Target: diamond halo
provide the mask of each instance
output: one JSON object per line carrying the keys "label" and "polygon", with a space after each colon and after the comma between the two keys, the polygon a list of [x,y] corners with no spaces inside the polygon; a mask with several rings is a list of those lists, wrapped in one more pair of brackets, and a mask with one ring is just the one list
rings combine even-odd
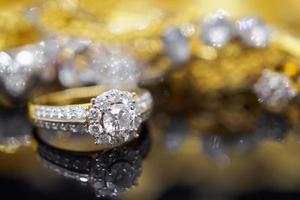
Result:
{"label": "diamond halo", "polygon": [[135,93],[113,89],[103,93],[92,100],[92,106],[89,111],[88,124],[88,132],[95,137],[95,144],[109,144],[114,145],[123,143],[129,141],[137,136],[136,130],[137,131],[142,121],[142,119],[140,115],[135,101],[136,97]]}

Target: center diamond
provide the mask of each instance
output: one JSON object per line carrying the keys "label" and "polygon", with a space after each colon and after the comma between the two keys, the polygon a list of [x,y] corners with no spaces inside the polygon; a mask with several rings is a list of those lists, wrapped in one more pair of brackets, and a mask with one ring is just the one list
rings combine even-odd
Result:
{"label": "center diamond", "polygon": [[111,90],[96,97],[96,98],[92,103],[92,107],[90,111],[89,124],[89,133],[95,137],[97,144],[118,144],[126,142],[133,138],[136,134],[136,132],[139,127],[141,122],[141,118],[136,108],[135,98],[135,94],[128,92],[116,90]]}
{"label": "center diamond", "polygon": [[103,115],[103,125],[107,133],[111,134],[112,135],[117,131],[124,131],[131,127],[132,117],[130,112],[130,108],[129,110],[128,107],[122,104],[113,104],[115,105],[111,105],[110,110]]}

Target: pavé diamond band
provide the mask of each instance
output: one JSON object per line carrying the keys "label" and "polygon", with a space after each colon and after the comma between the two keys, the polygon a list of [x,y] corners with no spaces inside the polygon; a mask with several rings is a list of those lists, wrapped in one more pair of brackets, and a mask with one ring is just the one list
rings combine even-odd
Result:
{"label": "pav\u00e9 diamond band", "polygon": [[93,86],[91,87],[87,87],[70,89],[63,91],[45,95],[37,98],[31,103],[29,105],[29,115],[33,122],[36,126],[49,129],[67,131],[88,133],[95,137],[95,144],[107,144],[116,145],[129,141],[138,136],[137,131],[144,120],[146,120],[150,113],[152,108],[152,97],[149,91],[138,88],[132,91],[125,91],[113,89],[109,89],[99,86]]}

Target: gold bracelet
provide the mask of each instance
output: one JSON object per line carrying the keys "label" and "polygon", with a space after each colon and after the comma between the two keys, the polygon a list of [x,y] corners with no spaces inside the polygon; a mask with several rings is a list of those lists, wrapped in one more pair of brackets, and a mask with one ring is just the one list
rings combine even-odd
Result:
{"label": "gold bracelet", "polygon": [[75,88],[49,94],[36,98],[33,102],[29,104],[29,115],[34,124],[39,127],[48,129],[57,130],[88,133],[95,137],[95,144],[106,144],[115,145],[127,142],[140,135],[137,132],[142,122],[148,118],[152,108],[152,97],[148,90],[138,88],[131,91],[123,91],[114,89],[110,90],[101,86],[93,86],[89,87]]}

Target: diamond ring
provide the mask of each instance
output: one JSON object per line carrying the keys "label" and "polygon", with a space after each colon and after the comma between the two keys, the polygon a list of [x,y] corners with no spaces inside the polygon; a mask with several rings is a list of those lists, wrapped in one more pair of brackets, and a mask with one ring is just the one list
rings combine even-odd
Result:
{"label": "diamond ring", "polygon": [[42,96],[37,98],[31,103],[29,105],[29,114],[34,124],[38,127],[56,130],[76,132],[83,132],[88,133],[94,137],[96,144],[106,144],[115,145],[127,142],[138,136],[137,131],[143,121],[147,119],[152,108],[152,97],[149,91],[139,88],[132,91],[125,91],[113,89],[110,90],[100,86],[93,86],[91,87],[75,88]]}

